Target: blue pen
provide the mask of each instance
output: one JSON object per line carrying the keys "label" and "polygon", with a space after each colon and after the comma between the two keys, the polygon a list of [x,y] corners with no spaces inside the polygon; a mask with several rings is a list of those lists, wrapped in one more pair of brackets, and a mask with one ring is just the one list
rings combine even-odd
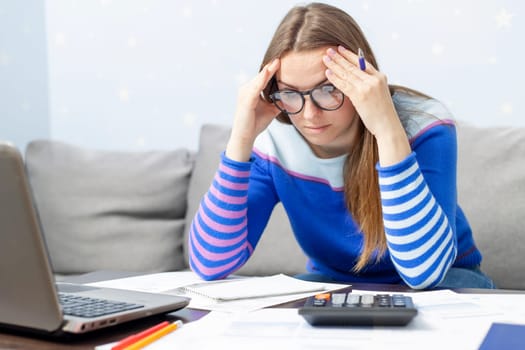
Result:
{"label": "blue pen", "polygon": [[358,48],[358,56],[360,69],[364,71],[365,69],[366,71],[366,65],[365,61],[364,54],[361,48]]}

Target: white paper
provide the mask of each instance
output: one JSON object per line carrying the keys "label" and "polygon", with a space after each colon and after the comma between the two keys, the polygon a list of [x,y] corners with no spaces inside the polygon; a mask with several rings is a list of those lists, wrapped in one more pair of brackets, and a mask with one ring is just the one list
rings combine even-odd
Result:
{"label": "white paper", "polygon": [[[188,307],[197,309],[236,313],[248,312],[293,301],[317,294],[318,292],[312,292],[308,293],[304,293],[279,296],[258,298],[242,299],[230,301],[215,301],[205,297],[192,296]],[[341,285],[323,284],[325,291],[335,290],[343,287],[346,285]],[[168,291],[167,294],[171,294]]]}
{"label": "white paper", "polygon": [[[160,293],[190,297],[191,301],[188,307],[198,309],[231,312],[242,312],[251,311],[296,300],[319,293],[321,291],[332,291],[349,286],[342,284],[331,284],[303,281],[284,275],[280,275],[261,277],[246,277],[232,276],[227,279],[214,281],[204,281],[192,271],[178,271],[176,272],[167,272],[92,283],[88,285],[120,289],[134,290],[138,291]],[[263,293],[271,293],[275,291],[279,293],[291,293],[283,295],[255,298],[240,299],[228,301],[216,300],[188,292],[184,288],[189,286],[215,286],[220,287],[222,293],[238,293],[241,288],[244,296],[254,293],[254,290],[263,289]],[[304,293],[305,290],[311,290],[312,292]]]}
{"label": "white paper", "polygon": [[[200,320],[186,324],[180,329],[162,338],[148,346],[145,350],[178,349],[200,349],[257,350],[280,349],[302,350],[393,349],[413,350],[430,349],[453,349],[472,350],[477,349],[487,330],[469,326],[467,323],[461,329],[452,329],[428,324],[422,319],[405,327],[312,327],[298,314],[296,309],[273,308],[258,310],[253,312],[232,314],[233,313],[212,312]],[[100,347],[96,349],[109,349],[109,347]]]}
{"label": "white paper", "polygon": [[179,271],[175,272],[167,272],[151,274],[104,281],[92,283],[87,285],[130,290],[156,293],[160,293],[193,284],[197,284],[205,282],[197,275],[191,271]]}
{"label": "white paper", "polygon": [[207,283],[202,283],[186,286],[185,289],[191,295],[195,294],[222,302],[244,299],[280,296],[294,294],[325,291],[324,284],[305,281],[281,274],[263,277],[256,277],[227,281],[229,282],[211,284]]}
{"label": "white paper", "polygon": [[[383,349],[424,350],[437,349],[450,349],[477,350],[493,322],[501,321],[525,324],[525,294],[458,294],[448,290],[423,292],[401,293],[411,296],[418,310],[418,314],[406,327],[312,327],[299,315],[297,309],[271,308],[247,312],[229,313],[213,311],[201,319],[185,325],[180,329],[148,346],[146,350],[167,349],[191,349],[266,350],[271,349],[312,350]],[[384,294],[384,291],[368,291],[354,290],[353,293],[364,294]],[[96,349],[109,349],[109,347]]]}

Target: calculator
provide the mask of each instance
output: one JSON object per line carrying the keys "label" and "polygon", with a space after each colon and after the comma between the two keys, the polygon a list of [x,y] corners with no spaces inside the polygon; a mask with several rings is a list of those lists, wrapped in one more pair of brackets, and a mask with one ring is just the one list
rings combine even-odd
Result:
{"label": "calculator", "polygon": [[314,326],[406,326],[417,314],[417,309],[414,305],[411,297],[401,294],[358,294],[350,292],[332,293],[328,292],[315,295],[307,298],[305,304],[298,309],[298,313],[310,324]]}

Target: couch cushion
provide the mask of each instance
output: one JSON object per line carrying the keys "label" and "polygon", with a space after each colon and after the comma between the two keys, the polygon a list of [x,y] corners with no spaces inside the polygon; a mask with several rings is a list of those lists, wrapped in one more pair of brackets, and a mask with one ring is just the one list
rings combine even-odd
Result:
{"label": "couch cushion", "polygon": [[483,255],[482,270],[491,276],[500,288],[512,288],[525,289],[525,261],[522,255],[525,250],[525,128],[512,128],[508,127],[496,128],[479,128],[460,123],[458,127],[458,199],[472,227],[476,242]]}
{"label": "couch cushion", "polygon": [[151,272],[179,269],[184,266],[182,250],[187,187],[193,164],[193,154],[186,150],[139,152],[126,152],[87,150],[63,143],[51,141],[33,141],[26,148],[26,166],[44,231],[54,271],[61,274],[80,273],[97,270],[121,270]]}
{"label": "couch cushion", "polygon": [[[278,205],[274,210],[267,227],[252,256],[245,265],[235,273],[245,275],[269,275],[278,273],[295,274],[305,272],[306,257],[295,241],[287,216],[282,206]],[[185,242],[188,242],[188,235],[191,222],[198,208],[201,199],[210,186],[220,160],[220,154],[225,150],[231,128],[219,125],[205,125],[201,128],[199,147],[188,193],[188,212],[186,219]],[[185,251],[186,261],[188,261],[187,248]]]}

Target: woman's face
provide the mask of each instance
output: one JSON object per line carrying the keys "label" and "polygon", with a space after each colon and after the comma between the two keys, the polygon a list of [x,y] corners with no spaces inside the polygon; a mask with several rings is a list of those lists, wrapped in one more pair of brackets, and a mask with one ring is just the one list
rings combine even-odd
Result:
{"label": "woman's face", "polygon": [[[345,96],[343,104],[339,109],[332,111],[323,110],[316,106],[309,96],[304,96],[305,104],[301,112],[289,116],[292,123],[309,144],[314,153],[321,158],[332,158],[348,153],[356,137],[358,129],[358,117],[354,107],[349,99]],[[326,67],[321,59],[326,51],[327,47],[310,51],[298,52],[289,52],[281,58],[280,70],[276,73],[278,90],[291,89],[301,91],[305,91],[321,85],[329,83],[325,75]]]}

